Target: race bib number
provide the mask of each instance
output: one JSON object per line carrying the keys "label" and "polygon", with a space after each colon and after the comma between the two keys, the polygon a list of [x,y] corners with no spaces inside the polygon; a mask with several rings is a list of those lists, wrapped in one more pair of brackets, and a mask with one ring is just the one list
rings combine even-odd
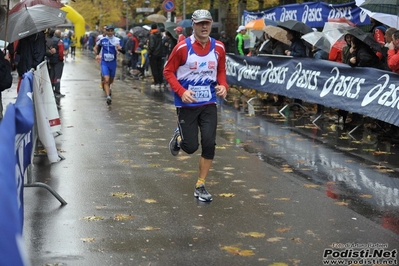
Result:
{"label": "race bib number", "polygon": [[203,102],[208,101],[210,100],[212,96],[211,93],[210,86],[195,86],[189,85],[189,88],[187,89],[194,91],[195,93],[194,98],[199,102]]}
{"label": "race bib number", "polygon": [[112,54],[104,54],[104,60],[107,61],[113,61],[114,59],[114,55]]}

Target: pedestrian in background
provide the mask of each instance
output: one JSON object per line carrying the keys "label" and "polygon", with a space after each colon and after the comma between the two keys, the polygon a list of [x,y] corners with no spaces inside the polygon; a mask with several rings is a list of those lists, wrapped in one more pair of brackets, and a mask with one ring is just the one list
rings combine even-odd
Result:
{"label": "pedestrian in background", "polygon": [[220,41],[224,44],[226,52],[226,53],[230,53],[232,52],[231,49],[232,43],[231,45],[231,40],[227,35],[225,31],[221,31],[219,41]]}
{"label": "pedestrian in background", "polygon": [[60,83],[63,71],[64,63],[64,45],[61,38],[61,31],[56,29],[52,38],[52,43],[50,48],[48,52],[49,54],[48,58],[49,64],[49,68],[50,80],[52,84],[53,89],[56,100],[57,107],[60,108],[60,98],[66,96],[60,92],[61,87]]}
{"label": "pedestrian in background", "polygon": [[247,30],[246,30],[245,26],[239,26],[236,32],[237,32],[237,34],[235,38],[235,48],[236,46],[235,54],[240,55],[247,55],[249,52],[247,41],[248,43],[250,40],[246,35]]}
{"label": "pedestrian in background", "polygon": [[174,156],[178,155],[180,148],[190,155],[199,149],[199,130],[201,134],[201,146],[202,150],[199,165],[199,173],[197,182],[194,189],[194,195],[198,200],[206,202],[212,201],[212,197],[205,187],[205,182],[212,164],[215,154],[217,119],[217,115],[216,96],[226,98],[228,86],[226,79],[226,56],[223,43],[214,39],[209,36],[212,28],[213,18],[208,10],[197,10],[192,14],[193,35],[192,35],[176,45],[172,52],[164,70],[164,74],[174,93],[174,101],[176,108],[178,119],[178,125],[169,144],[170,151]]}
{"label": "pedestrian in background", "polygon": [[77,38],[75,34],[76,33],[72,33],[71,38],[70,36],[71,45],[70,43],[71,51],[71,55],[72,59],[75,59],[76,53]]}
{"label": "pedestrian in background", "polygon": [[162,36],[158,29],[157,24],[151,24],[151,29],[149,39],[148,53],[150,66],[151,67],[151,71],[154,81],[150,88],[152,88],[160,91],[162,89],[163,79],[163,71],[162,48]]}
{"label": "pedestrian in background", "polygon": [[71,45],[71,41],[67,33],[64,33],[64,35],[62,39],[64,46],[64,57],[67,58],[68,58],[70,45]]}
{"label": "pedestrian in background", "polygon": [[117,37],[114,36],[114,26],[108,25],[106,28],[106,36],[99,39],[93,49],[96,54],[96,60],[101,60],[100,66],[103,79],[103,86],[106,96],[106,103],[110,106],[112,102],[111,97],[111,91],[110,87],[113,83],[116,72],[117,66],[117,55],[118,51],[125,53],[121,46],[121,40]]}

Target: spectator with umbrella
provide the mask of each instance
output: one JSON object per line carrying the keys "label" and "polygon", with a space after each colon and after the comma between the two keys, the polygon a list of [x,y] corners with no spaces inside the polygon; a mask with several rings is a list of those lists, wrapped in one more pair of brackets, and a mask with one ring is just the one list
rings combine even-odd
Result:
{"label": "spectator with umbrella", "polygon": [[19,92],[20,84],[22,80],[23,75],[27,72],[33,68],[34,69],[42,62],[44,61],[46,53],[46,41],[44,32],[40,32],[31,35],[19,40],[16,46],[16,51],[17,65],[17,69],[19,80],[17,88],[17,92]]}
{"label": "spectator with umbrella", "polygon": [[298,57],[307,57],[306,48],[305,44],[304,44],[300,38],[300,33],[291,30],[287,30],[287,39],[292,42],[291,43],[290,48],[285,51],[285,55],[289,56]]}
{"label": "spectator with umbrella", "polygon": [[[301,39],[301,35],[312,32],[312,28],[301,22],[292,20],[288,20],[280,23],[277,26],[287,30],[287,36],[286,34],[287,39],[291,42],[290,48],[284,51],[287,56],[298,57],[307,57],[307,48],[304,43]],[[299,110],[299,107],[297,105],[302,106],[302,100],[295,99],[294,104],[291,108],[293,110]]]}

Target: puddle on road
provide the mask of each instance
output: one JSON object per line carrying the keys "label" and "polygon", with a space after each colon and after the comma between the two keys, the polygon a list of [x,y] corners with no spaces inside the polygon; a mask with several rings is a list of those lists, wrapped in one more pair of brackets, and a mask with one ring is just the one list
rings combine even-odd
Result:
{"label": "puddle on road", "polygon": [[256,154],[259,159],[281,169],[284,164],[293,170],[293,174],[315,184],[319,185],[321,190],[325,190],[326,196],[341,202],[346,206],[399,235],[399,162],[396,157],[399,151],[395,144],[385,141],[379,141],[376,134],[365,127],[357,130],[349,137],[347,129],[340,128],[335,121],[325,118],[319,120],[317,126],[312,124],[308,114],[301,117],[286,112],[287,118],[282,117],[276,108],[271,105],[263,109],[259,115],[249,116],[247,110],[233,103],[228,105],[224,104],[221,109],[220,128],[219,132],[223,137],[240,146],[249,153]]}

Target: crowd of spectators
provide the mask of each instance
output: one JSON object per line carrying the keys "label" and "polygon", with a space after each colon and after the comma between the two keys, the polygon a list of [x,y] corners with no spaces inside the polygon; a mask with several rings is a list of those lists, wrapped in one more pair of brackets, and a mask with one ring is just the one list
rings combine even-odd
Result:
{"label": "crowd of spectators", "polygon": [[[381,50],[379,51],[373,49],[368,45],[354,36],[349,34],[344,35],[343,40],[345,43],[344,47],[338,51],[333,49],[329,53],[319,47],[313,46],[301,38],[303,34],[293,31],[287,30],[287,39],[291,41],[291,45],[287,45],[277,40],[272,38],[265,32],[262,37],[256,39],[255,45],[250,52],[244,46],[244,38],[246,31],[245,26],[239,26],[237,30],[237,34],[235,38],[235,54],[245,56],[279,55],[283,56],[302,57],[308,57],[316,59],[330,60],[350,65],[352,67],[367,67],[399,73],[399,31],[395,28],[390,28],[377,21],[372,19],[371,31],[364,33],[372,35],[376,42],[381,43]],[[349,113],[344,110],[334,110],[338,116],[338,121],[340,121],[349,129],[363,123],[365,119],[362,115],[355,113]],[[299,110],[298,106],[303,104],[301,100],[293,99],[289,99],[280,95],[271,95],[272,100],[268,96],[265,102],[272,105],[281,107],[287,104],[295,111]],[[399,137],[399,131],[397,127],[381,121],[372,121],[381,129],[385,132],[389,132]],[[323,116],[325,109],[323,105],[317,104],[315,115],[311,116],[311,120]]]}

